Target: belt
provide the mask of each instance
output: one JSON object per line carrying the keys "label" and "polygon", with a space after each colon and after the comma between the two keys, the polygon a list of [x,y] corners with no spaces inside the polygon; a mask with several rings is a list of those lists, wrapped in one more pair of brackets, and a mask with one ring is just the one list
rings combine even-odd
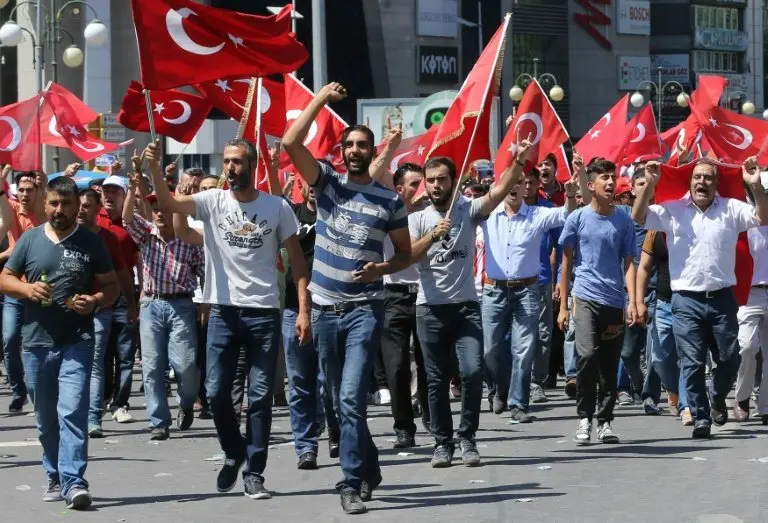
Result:
{"label": "belt", "polygon": [[711,291],[678,291],[679,294],[686,295],[693,297],[709,299],[720,297],[724,294],[733,292],[733,287],[726,287],[717,290]]}
{"label": "belt", "polygon": [[485,276],[484,280],[484,284],[496,287],[505,287],[510,288],[527,286],[538,282],[538,276],[533,276],[528,278],[508,280],[494,280]]}
{"label": "belt", "polygon": [[418,284],[386,284],[384,288],[392,291],[397,292],[408,294],[416,294],[418,291]]}
{"label": "belt", "polygon": [[194,296],[194,292],[181,292],[179,293],[163,293],[145,294],[145,296],[151,299],[158,299],[167,301],[181,299],[190,299]]}
{"label": "belt", "polygon": [[371,300],[364,300],[362,301],[341,302],[329,305],[322,305],[312,302],[312,309],[324,312],[333,312],[339,314],[345,314],[361,306],[371,303]]}

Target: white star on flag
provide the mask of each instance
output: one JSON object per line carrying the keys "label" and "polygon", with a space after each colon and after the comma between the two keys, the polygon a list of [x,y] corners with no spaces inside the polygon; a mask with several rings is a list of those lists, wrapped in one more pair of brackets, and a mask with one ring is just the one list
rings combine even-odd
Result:
{"label": "white star on flag", "polygon": [[424,153],[426,148],[425,147],[420,145],[417,150],[417,154],[420,156],[423,156]]}
{"label": "white star on flag", "polygon": [[165,110],[164,103],[156,103],[153,112],[160,114]]}
{"label": "white star on flag", "polygon": [[710,125],[714,127],[718,127],[718,123],[717,120],[714,119],[714,117],[710,117],[709,119]]}
{"label": "white star on flag", "polygon": [[67,127],[68,130],[68,134],[78,137],[80,136],[80,132],[75,126],[69,125]]}
{"label": "white star on flag", "polygon": [[325,156],[325,160],[331,162],[333,159],[334,158],[332,154],[331,155],[330,153]]}
{"label": "white star on flag", "polygon": [[215,82],[216,87],[220,88],[223,92],[232,91],[232,88],[228,85],[228,81],[226,80],[220,79]]}
{"label": "white star on flag", "polygon": [[594,140],[595,139],[598,137],[601,131],[599,130],[594,130],[590,135],[590,139]]}
{"label": "white star on flag", "polygon": [[231,34],[228,34],[229,38],[235,46],[236,48],[240,46],[241,45],[245,47],[244,44],[244,40],[241,38]]}

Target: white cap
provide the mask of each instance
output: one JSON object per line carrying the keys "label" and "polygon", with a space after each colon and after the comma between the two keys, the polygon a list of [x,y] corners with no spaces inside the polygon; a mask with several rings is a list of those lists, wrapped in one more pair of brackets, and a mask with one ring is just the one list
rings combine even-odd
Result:
{"label": "white cap", "polygon": [[120,188],[127,193],[128,187],[128,183],[126,178],[120,176],[112,175],[107,177],[102,184],[102,187],[109,186],[116,186]]}

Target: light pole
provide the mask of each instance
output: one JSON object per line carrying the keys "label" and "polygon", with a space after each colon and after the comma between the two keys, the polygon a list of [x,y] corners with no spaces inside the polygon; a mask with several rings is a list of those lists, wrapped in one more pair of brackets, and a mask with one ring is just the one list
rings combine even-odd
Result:
{"label": "light pole", "polygon": [[[84,0],[71,0],[65,3],[57,10],[56,5],[56,0],[50,0],[50,7],[46,9],[42,0],[26,0],[17,3],[10,14],[10,19],[0,27],[0,41],[5,46],[16,46],[22,41],[25,33],[29,34],[32,39],[35,51],[33,61],[33,66],[36,72],[36,85],[38,93],[43,90],[43,73],[45,66],[43,51],[43,41],[50,53],[52,81],[56,82],[58,78],[58,45],[61,41],[61,35],[62,31],[68,34],[72,40],[72,44],[62,53],[62,60],[67,67],[76,68],[83,64],[83,51],[75,44],[74,36],[62,26],[62,18],[69,7],[74,15],[80,14],[80,6],[90,9],[94,16],[93,20],[86,26],[83,34],[87,43],[98,46],[104,43],[108,38],[109,30],[99,19],[95,9]],[[17,24],[14,17],[17,9],[23,5],[34,5],[36,9],[36,29],[35,34]],[[53,160],[55,171],[59,171],[59,152],[57,146],[54,150]]]}
{"label": "light pole", "polygon": [[[558,83],[557,79],[553,74],[546,72],[538,75],[538,58],[533,58],[533,74],[523,73],[516,78],[515,83],[509,92],[509,96],[512,101],[516,103],[522,99],[524,92],[524,86],[527,86],[531,81],[535,80],[541,84],[552,83],[552,87],[549,91],[548,95],[551,100],[555,102],[559,102],[563,100],[565,93],[563,89]],[[523,84],[521,88],[521,79]]]}
{"label": "light pole", "polygon": [[656,91],[657,97],[657,127],[659,132],[661,132],[662,121],[661,118],[663,103],[663,96],[665,91],[669,91],[673,95],[677,90],[679,93],[675,102],[681,107],[688,107],[688,97],[682,85],[676,81],[669,81],[663,84],[662,77],[662,67],[658,67],[658,82],[647,80],[640,83],[635,91],[630,98],[630,103],[636,108],[640,108],[645,102],[645,97],[640,91],[645,85]]}
{"label": "light pole", "polygon": [[732,99],[737,98],[740,102],[743,97],[745,101],[741,106],[741,111],[743,114],[750,115],[755,112],[755,106],[753,102],[749,101],[747,93],[743,91],[739,90],[730,90],[726,87],[724,95],[725,104],[729,106]]}

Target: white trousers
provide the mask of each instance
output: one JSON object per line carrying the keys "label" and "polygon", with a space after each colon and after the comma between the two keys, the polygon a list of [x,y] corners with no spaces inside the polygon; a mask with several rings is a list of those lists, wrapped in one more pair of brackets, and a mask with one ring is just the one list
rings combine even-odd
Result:
{"label": "white trousers", "polygon": [[[768,349],[768,288],[751,287],[748,304],[739,308],[737,316],[739,323],[738,339],[740,347],[741,362],[736,380],[736,401],[744,401],[749,399],[754,386],[757,362],[756,357],[761,348]],[[768,415],[768,381],[761,388],[758,400],[758,412],[762,415]],[[763,350],[762,374],[764,379],[768,379],[768,350]]]}

